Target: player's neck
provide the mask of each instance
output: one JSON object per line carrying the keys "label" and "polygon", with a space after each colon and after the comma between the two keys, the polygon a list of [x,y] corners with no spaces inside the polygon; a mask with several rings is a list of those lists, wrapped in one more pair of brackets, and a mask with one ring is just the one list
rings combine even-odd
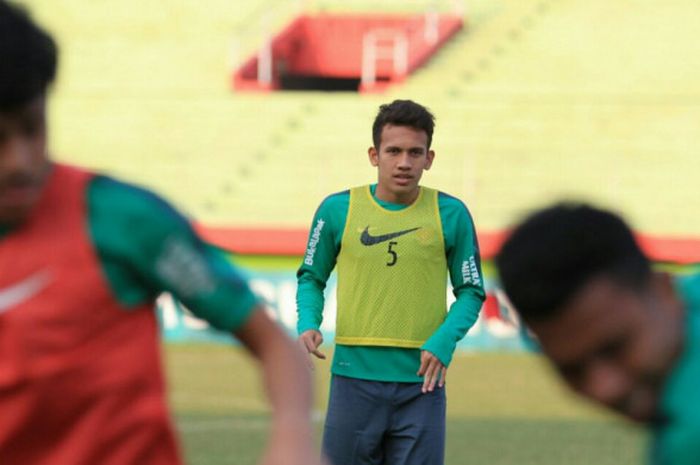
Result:
{"label": "player's neck", "polygon": [[394,192],[384,188],[381,184],[377,184],[375,192],[375,197],[379,200],[386,202],[395,204],[410,205],[417,199],[420,191],[420,186],[416,186],[413,190],[405,193],[403,192]]}

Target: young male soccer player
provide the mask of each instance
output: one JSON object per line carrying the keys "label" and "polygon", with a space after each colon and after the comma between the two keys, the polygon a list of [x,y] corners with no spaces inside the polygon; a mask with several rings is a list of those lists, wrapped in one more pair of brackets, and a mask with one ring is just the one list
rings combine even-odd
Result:
{"label": "young male soccer player", "polygon": [[697,388],[700,376],[700,274],[676,280],[664,273],[653,271],[626,224],[617,215],[582,204],[559,204],[537,212],[515,228],[496,259],[505,292],[530,328],[537,335],[543,351],[552,361],[566,382],[577,392],[637,421],[648,423],[653,428],[654,444],[651,455],[651,464],[688,465],[700,463],[700,399]]}
{"label": "young male soccer player", "polygon": [[[332,369],[333,375],[322,448],[334,465],[357,464],[442,464],[444,455],[445,413],[445,375],[457,343],[475,322],[484,299],[477,239],[469,212],[460,200],[419,184],[423,171],[431,168],[435,155],[431,147],[435,117],[425,108],[409,100],[398,100],[380,107],[373,125],[373,145],[369,150],[369,162],[378,169],[378,182],[331,195],[322,202],[313,221],[308,250],[298,274],[298,328],[301,342],[308,352],[319,358],[326,358],[318,349],[323,340],[319,331],[324,303],[323,290],[334,265],[338,266],[336,346]],[[446,309],[447,274],[448,269],[456,298],[448,313]]]}
{"label": "young male soccer player", "polygon": [[171,292],[214,326],[234,333],[260,362],[273,412],[270,442],[263,464],[306,465],[318,459],[312,448],[309,419],[310,389],[303,352],[268,318],[241,277],[214,250],[203,244],[183,217],[161,199],[142,189],[51,161],[47,156],[46,95],[56,71],[57,53],[53,40],[17,8],[0,0],[0,462],[4,465],[172,465],[181,463],[165,397],[156,321],[153,310],[154,299],[163,289]]}

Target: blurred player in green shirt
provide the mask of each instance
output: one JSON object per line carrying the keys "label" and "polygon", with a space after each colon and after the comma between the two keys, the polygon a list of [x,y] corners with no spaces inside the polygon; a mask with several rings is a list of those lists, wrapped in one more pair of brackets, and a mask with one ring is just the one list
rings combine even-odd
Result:
{"label": "blurred player in green shirt", "polygon": [[[476,322],[484,297],[478,244],[471,216],[461,201],[442,192],[419,185],[423,172],[431,168],[435,155],[431,147],[434,124],[433,115],[423,106],[408,100],[398,100],[380,107],[373,125],[373,145],[369,150],[369,161],[378,171],[378,183],[353,188],[330,196],[323,201],[313,219],[306,256],[298,272],[298,330],[301,342],[308,352],[319,358],[326,358],[318,349],[323,340],[320,329],[324,304],[323,291],[333,267],[338,266],[336,345],[332,368],[333,375],[322,449],[335,465],[366,464],[410,465],[443,463],[445,426],[445,375],[457,343]],[[448,273],[457,299],[447,312],[446,300]]]}
{"label": "blurred player in green shirt", "polygon": [[665,273],[653,271],[648,260],[638,246],[629,227],[617,215],[582,204],[559,204],[535,213],[514,229],[496,260],[505,292],[531,330],[537,335],[542,349],[568,384],[580,394],[604,405],[635,421],[650,425],[654,437],[649,462],[655,465],[690,465],[700,463],[700,397],[697,392],[700,381],[700,274],[675,279]]}

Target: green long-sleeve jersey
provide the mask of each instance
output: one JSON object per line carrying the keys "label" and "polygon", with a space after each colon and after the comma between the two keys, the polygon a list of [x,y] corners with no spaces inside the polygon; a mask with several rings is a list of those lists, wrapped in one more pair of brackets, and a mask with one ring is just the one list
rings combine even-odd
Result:
{"label": "green long-sleeve jersey", "polygon": [[[450,307],[443,323],[423,345],[420,349],[336,344],[331,373],[354,378],[393,382],[420,382],[422,378],[417,375],[421,350],[426,350],[435,355],[445,366],[449,365],[458,341],[462,339],[476,321],[485,296],[478,243],[472,219],[467,207],[458,199],[441,192],[438,195],[439,214],[442,225],[445,252],[451,282],[456,300]],[[297,273],[298,286],[297,295],[298,324],[297,329],[300,334],[310,329],[319,330],[323,319],[324,291],[328,279],[335,266],[341,243],[350,201],[350,191],[343,191],[327,197],[316,211],[309,236],[307,251],[302,264]],[[375,193],[376,185],[371,185],[371,193],[382,208],[395,211],[407,206],[377,200]]]}
{"label": "green long-sleeve jersey", "polygon": [[652,465],[696,465],[700,459],[700,398],[698,394],[698,383],[700,379],[700,273],[678,279],[677,289],[685,307],[685,335],[683,352],[665,383],[661,401],[660,411],[661,419],[655,427],[651,460]]}

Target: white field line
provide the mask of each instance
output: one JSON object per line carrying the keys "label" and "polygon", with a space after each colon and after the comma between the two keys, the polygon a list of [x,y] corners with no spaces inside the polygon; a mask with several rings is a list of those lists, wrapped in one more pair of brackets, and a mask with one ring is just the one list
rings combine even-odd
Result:
{"label": "white field line", "polygon": [[256,398],[248,398],[223,395],[212,395],[208,394],[204,396],[191,393],[176,393],[171,396],[171,404],[177,404],[179,403],[213,407],[248,409],[258,410],[262,412],[266,412],[267,406],[263,401]]}
{"label": "white field line", "polygon": [[[224,430],[253,430],[257,431],[267,429],[270,423],[269,417],[262,417],[258,418],[221,418],[199,419],[179,419],[177,422],[177,429],[183,433],[202,432]],[[315,423],[321,423],[324,418],[324,412],[315,409],[312,413],[312,421]]]}
{"label": "white field line", "polygon": [[217,419],[195,419],[179,420],[177,423],[177,428],[180,432],[184,433],[203,432],[225,430],[264,430],[268,428],[269,420],[265,418],[254,419],[250,418],[241,419],[233,418],[219,418]]}

